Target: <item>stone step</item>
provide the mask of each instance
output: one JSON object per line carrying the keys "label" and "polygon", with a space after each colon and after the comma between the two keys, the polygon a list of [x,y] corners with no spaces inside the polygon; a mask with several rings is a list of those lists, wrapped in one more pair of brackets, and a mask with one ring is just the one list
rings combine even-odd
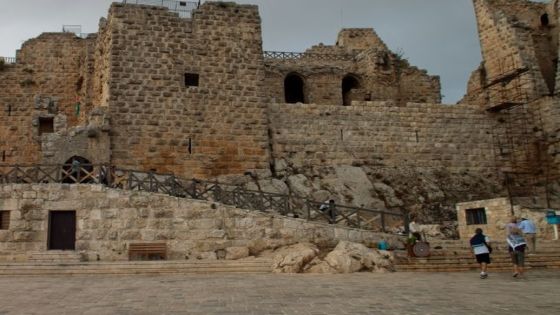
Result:
{"label": "stone step", "polygon": [[270,273],[272,262],[270,259],[253,259],[249,260],[228,261],[222,260],[188,262],[180,261],[152,261],[142,262],[138,261],[108,262],[55,263],[8,263],[0,264],[0,275],[66,275],[109,274],[115,275],[136,274],[186,274],[199,273],[203,274],[214,273]]}
{"label": "stone step", "polygon": [[[474,259],[465,259],[463,260],[445,260],[434,262],[435,261],[419,262],[398,262],[397,264],[400,266],[431,266],[438,267],[436,266],[455,265],[468,264],[478,265]],[[526,265],[549,265],[560,264],[559,258],[554,260],[526,260]],[[506,264],[511,265],[511,259],[505,259],[497,260],[493,259],[491,264],[495,265],[502,264]]]}
{"label": "stone step", "polygon": [[[458,271],[477,270],[481,267],[476,263],[471,264],[457,264],[435,265],[396,265],[395,268],[398,271],[430,271],[435,272]],[[560,265],[559,261],[554,263],[542,264],[527,264],[525,269],[560,269]],[[493,263],[488,266],[488,270],[493,271],[510,271],[512,267],[511,263],[501,263],[497,264]]]}
{"label": "stone step", "polygon": [[74,251],[42,251],[40,252],[30,252],[28,256],[28,261],[33,262],[81,262],[81,255]]}

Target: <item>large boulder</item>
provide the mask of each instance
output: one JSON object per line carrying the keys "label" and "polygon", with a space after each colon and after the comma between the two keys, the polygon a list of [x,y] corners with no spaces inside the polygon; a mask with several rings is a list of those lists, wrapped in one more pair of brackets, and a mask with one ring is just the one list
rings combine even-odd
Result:
{"label": "large boulder", "polygon": [[344,241],[340,241],[334,250],[327,255],[322,262],[314,262],[316,263],[305,271],[311,273],[349,273],[365,271],[373,271],[377,272],[394,271],[393,261],[393,257],[392,253],[385,251],[380,251],[368,248],[362,244]]}
{"label": "large boulder", "polygon": [[249,248],[247,247],[230,247],[226,248],[226,254],[225,259],[228,260],[235,260],[245,258],[249,256]]}
{"label": "large boulder", "polygon": [[312,261],[319,253],[319,249],[315,245],[308,243],[299,243],[297,244],[281,248],[276,251],[273,260],[272,270],[276,273],[301,273],[305,265]]}

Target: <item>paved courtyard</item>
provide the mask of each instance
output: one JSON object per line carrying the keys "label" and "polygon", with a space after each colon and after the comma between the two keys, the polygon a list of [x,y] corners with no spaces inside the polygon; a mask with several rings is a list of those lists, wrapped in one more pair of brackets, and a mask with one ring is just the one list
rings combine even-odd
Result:
{"label": "paved courtyard", "polygon": [[476,273],[411,273],[332,275],[285,275],[263,274],[138,276],[76,276],[0,277],[0,314],[242,314],[449,314],[560,314],[560,272],[535,272],[530,273],[526,279],[517,280],[505,273],[493,274],[486,280],[479,279]]}

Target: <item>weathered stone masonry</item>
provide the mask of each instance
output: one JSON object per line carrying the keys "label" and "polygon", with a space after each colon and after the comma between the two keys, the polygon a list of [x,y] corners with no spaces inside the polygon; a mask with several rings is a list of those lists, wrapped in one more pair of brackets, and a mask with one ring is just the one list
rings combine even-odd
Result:
{"label": "weathered stone masonry", "polygon": [[246,247],[252,256],[264,250],[301,242],[311,242],[333,246],[339,240],[359,242],[377,241],[388,235],[324,224],[308,222],[302,219],[293,219],[244,210],[204,201],[197,201],[155,194],[115,190],[95,185],[3,185],[0,189],[0,211],[10,211],[10,230],[0,230],[0,260],[26,260],[29,253],[47,250],[48,216],[50,211],[76,211],[76,250],[87,260],[128,260],[128,243],[137,242],[166,241],[170,259],[195,259],[216,257],[216,253],[232,247]]}
{"label": "weathered stone masonry", "polygon": [[[145,169],[155,169],[160,172],[172,171],[183,176],[206,177],[234,173],[242,173],[246,170],[268,168],[268,144],[262,82],[264,77],[261,44],[260,20],[256,6],[239,6],[208,4],[195,11],[191,20],[183,19],[163,8],[143,6],[131,6],[114,4],[110,11],[107,32],[111,32],[109,96],[108,104],[112,115],[111,147],[113,162],[120,165]],[[199,86],[185,86],[185,73],[199,74]]]}

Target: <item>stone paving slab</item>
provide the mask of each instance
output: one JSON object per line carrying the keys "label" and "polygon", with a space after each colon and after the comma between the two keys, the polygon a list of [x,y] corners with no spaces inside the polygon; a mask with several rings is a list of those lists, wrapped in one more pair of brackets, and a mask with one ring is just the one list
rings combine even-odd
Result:
{"label": "stone paving slab", "polygon": [[514,279],[507,273],[495,273],[485,280],[479,280],[477,272],[453,273],[406,273],[333,275],[233,274],[207,275],[129,276],[74,276],[0,277],[0,314],[216,314],[303,314],[307,315],[332,314],[469,314],[560,314],[560,272],[533,271],[524,279]]}

